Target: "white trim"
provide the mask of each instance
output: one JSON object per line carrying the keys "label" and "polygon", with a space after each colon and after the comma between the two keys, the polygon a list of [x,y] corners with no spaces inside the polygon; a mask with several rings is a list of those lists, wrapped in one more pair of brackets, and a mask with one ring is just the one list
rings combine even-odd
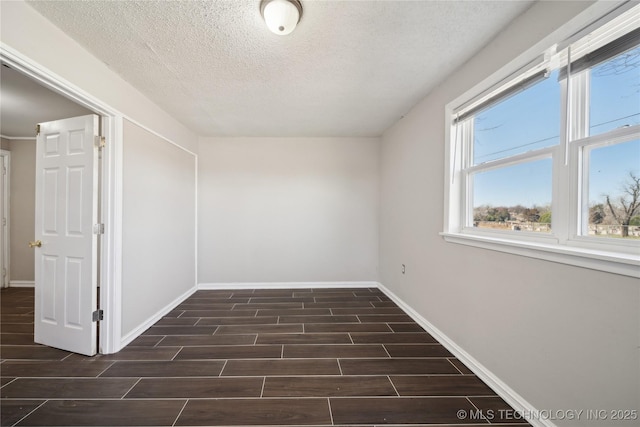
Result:
{"label": "white trim", "polygon": [[198,203],[199,197],[199,159],[198,155],[195,155],[194,164],[195,169],[194,178],[194,198],[195,196],[194,205],[194,265],[194,287],[198,288],[198,278],[199,270],[198,272],[199,256],[199,232],[198,234],[199,226],[199,207]]}
{"label": "white trim", "polygon": [[9,287],[18,288],[31,288],[35,287],[35,282],[33,281],[19,280],[13,280],[9,282]]}
{"label": "white trim", "polygon": [[[8,136],[0,134],[0,138],[2,138],[8,140],[34,140],[35,142],[36,138],[34,137],[16,137]],[[35,133],[35,130],[34,131]]]}
{"label": "white trim", "polygon": [[0,224],[0,227],[4,227],[3,233],[2,252],[2,265],[5,270],[5,275],[0,277],[0,287],[8,287],[10,282],[11,272],[10,265],[10,243],[11,237],[10,228],[11,220],[10,209],[11,193],[10,189],[11,181],[11,151],[0,149],[0,154],[2,158],[2,167],[4,167],[6,171],[4,181],[4,188],[2,188],[3,196],[3,212],[0,212],[0,221],[3,216],[6,220],[6,224]]}
{"label": "white trim", "polygon": [[174,146],[196,157],[197,157],[197,153],[190,150],[170,139],[157,132],[142,124],[136,120],[126,115],[121,115],[124,119],[157,137]]}
{"label": "white trim", "polygon": [[556,245],[533,242],[517,241],[513,239],[503,239],[477,235],[454,233],[439,233],[448,242],[492,250],[565,264],[632,277],[640,278],[640,257],[635,255],[581,248],[564,245]]}
{"label": "white trim", "polygon": [[[526,415],[540,413],[537,409],[472,356],[459,346],[445,334],[422,316],[382,284],[379,284],[379,289],[383,292],[409,315],[414,320],[466,366],[479,378],[483,381],[519,414]],[[526,420],[535,427],[555,427],[555,424],[548,420],[530,418]]]}
{"label": "white trim", "polygon": [[105,232],[101,239],[100,307],[104,312],[104,319],[100,324],[100,339],[98,351],[103,354],[115,353],[121,350],[122,292],[122,229],[123,207],[122,201],[123,187],[123,120],[121,115],[103,120],[103,133],[108,144],[103,150],[102,169],[102,193],[101,220],[105,227]]}
{"label": "white trim", "polygon": [[372,281],[350,281],[342,282],[248,282],[226,283],[198,283],[199,290],[256,289],[306,289],[315,288],[319,289],[344,288],[377,288],[380,283]]}
{"label": "white trim", "polygon": [[180,304],[196,292],[198,288],[193,287],[172,301],[133,330],[122,337],[119,343],[120,350],[133,341],[168,313],[176,308]]}

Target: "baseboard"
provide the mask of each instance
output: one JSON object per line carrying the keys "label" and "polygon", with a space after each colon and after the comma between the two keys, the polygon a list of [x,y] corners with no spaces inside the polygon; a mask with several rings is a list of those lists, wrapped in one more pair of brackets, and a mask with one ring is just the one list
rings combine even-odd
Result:
{"label": "baseboard", "polygon": [[[382,284],[378,284],[378,288],[383,292],[400,307],[422,327],[462,362],[503,399],[519,414],[521,414],[525,417],[530,414],[537,414],[542,413],[502,381],[489,370],[458,345],[445,334],[428,321],[402,300]],[[526,419],[533,427],[556,427],[556,425],[549,420],[543,419]]]}
{"label": "baseboard", "polygon": [[176,308],[180,304],[194,293],[197,289],[197,287],[193,287],[175,299],[132,331],[121,337],[120,344],[120,350],[138,337],[168,313]]}
{"label": "baseboard", "polygon": [[11,280],[9,283],[9,287],[20,288],[31,288],[35,287],[35,282],[33,281],[15,280]]}
{"label": "baseboard", "polygon": [[198,283],[198,289],[203,290],[222,290],[245,289],[299,289],[322,288],[328,289],[331,288],[377,288],[380,283],[371,281],[362,281],[344,282],[272,282],[218,283]]}

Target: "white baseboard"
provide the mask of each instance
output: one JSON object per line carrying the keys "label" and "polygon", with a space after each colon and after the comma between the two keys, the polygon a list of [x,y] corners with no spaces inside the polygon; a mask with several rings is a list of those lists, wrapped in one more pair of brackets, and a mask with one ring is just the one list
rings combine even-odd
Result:
{"label": "white baseboard", "polygon": [[190,289],[175,299],[132,331],[121,337],[119,349],[123,348],[134,340],[168,313],[176,308],[180,304],[194,293],[198,289],[195,287]]}
{"label": "white baseboard", "polygon": [[358,281],[350,282],[267,282],[223,283],[198,283],[198,290],[222,290],[245,289],[299,289],[322,288],[326,289],[333,288],[378,288],[380,283],[371,281]]}
{"label": "white baseboard", "polygon": [[22,288],[31,288],[35,287],[35,282],[33,281],[15,280],[11,280],[9,283],[9,287]]}
{"label": "white baseboard", "polygon": [[[379,289],[382,291],[440,343],[470,369],[479,378],[483,381],[518,413],[523,415],[540,413],[537,409],[506,384],[441,331],[419,314],[412,308],[382,284],[378,284]],[[545,419],[526,419],[533,427],[556,427],[556,425],[550,421]]]}

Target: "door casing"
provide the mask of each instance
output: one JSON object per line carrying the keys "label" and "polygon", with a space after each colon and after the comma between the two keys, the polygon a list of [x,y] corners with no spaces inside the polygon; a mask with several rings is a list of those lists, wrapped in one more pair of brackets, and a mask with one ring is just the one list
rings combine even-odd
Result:
{"label": "door casing", "polygon": [[[10,199],[10,151],[6,150],[0,150],[2,163],[0,169],[1,174],[3,168],[5,170],[2,181],[2,199],[0,202],[2,206],[0,213],[0,221],[4,218],[6,222],[0,224],[2,237],[0,244],[2,251],[0,262],[0,287],[8,287],[10,280]],[[4,276],[1,270],[4,269]]]}
{"label": "door casing", "polygon": [[98,266],[99,264],[99,296],[100,306],[104,313],[104,318],[99,325],[99,335],[98,352],[104,354],[115,353],[121,349],[121,318],[122,224],[122,161],[123,115],[105,103],[66,81],[19,52],[5,46],[0,49],[0,61],[31,78],[43,86],[68,98],[99,115],[102,120],[102,133],[105,138],[106,144],[102,151],[102,166],[100,179],[102,186],[99,203],[104,232],[100,240]]}

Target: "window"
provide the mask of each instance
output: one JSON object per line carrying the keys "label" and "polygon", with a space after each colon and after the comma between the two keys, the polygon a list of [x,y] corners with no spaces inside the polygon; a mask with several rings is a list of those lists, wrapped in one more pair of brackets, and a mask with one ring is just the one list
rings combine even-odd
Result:
{"label": "window", "polygon": [[498,246],[538,248],[550,252],[624,263],[624,267],[609,269],[626,274],[637,267],[640,250],[640,27],[640,6],[636,6],[564,47],[551,46],[539,59],[496,86],[450,109],[450,174],[447,179],[449,199],[445,238],[459,243],[486,242],[497,250],[509,250]]}

